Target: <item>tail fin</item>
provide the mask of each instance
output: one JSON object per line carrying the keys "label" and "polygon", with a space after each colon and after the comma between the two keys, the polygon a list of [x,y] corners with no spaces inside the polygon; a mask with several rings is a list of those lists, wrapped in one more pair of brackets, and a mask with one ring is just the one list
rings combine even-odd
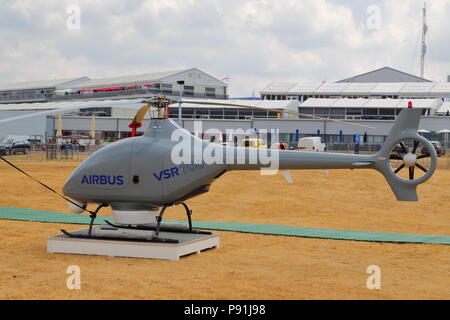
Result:
{"label": "tail fin", "polygon": [[[410,108],[406,108],[400,112],[383,146],[376,156],[375,168],[384,175],[391,188],[398,200],[403,201],[417,201],[418,199],[416,188],[420,184],[429,179],[436,169],[437,161],[437,157],[435,149],[429,141],[417,133],[418,126],[420,121],[420,117],[422,113],[422,109]],[[390,155],[393,148],[405,139],[413,139],[415,144],[422,143],[429,151],[431,159],[430,166],[424,175],[414,180],[414,169],[417,159],[415,155],[417,151],[417,146],[409,150],[403,145],[404,152],[399,155]],[[409,180],[401,177],[391,168],[390,161],[392,157],[403,161],[402,167],[408,168],[410,172]],[[413,173],[411,176],[411,169]]]}

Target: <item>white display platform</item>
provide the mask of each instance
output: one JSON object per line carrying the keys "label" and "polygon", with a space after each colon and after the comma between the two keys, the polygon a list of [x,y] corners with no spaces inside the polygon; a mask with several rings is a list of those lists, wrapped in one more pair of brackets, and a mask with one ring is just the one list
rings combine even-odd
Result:
{"label": "white display platform", "polygon": [[[118,239],[111,240],[75,238],[62,234],[49,237],[47,249],[48,253],[62,253],[111,256],[120,257],[147,258],[171,260],[179,260],[180,257],[194,253],[199,253],[204,250],[218,248],[220,238],[218,234],[202,234],[171,232],[160,232],[159,236],[162,238],[177,239],[180,243],[166,243],[156,242],[134,241]],[[118,237],[149,238],[154,234],[154,231],[150,231],[123,229],[117,229],[105,226],[95,226],[92,231],[92,235],[102,236],[106,236],[110,238]],[[72,234],[88,234],[88,228],[80,231],[72,232]]]}

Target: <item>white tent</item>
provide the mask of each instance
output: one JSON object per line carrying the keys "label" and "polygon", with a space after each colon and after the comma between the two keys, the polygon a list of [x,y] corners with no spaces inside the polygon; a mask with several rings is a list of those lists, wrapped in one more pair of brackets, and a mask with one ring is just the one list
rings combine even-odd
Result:
{"label": "white tent", "polygon": [[448,140],[448,138],[450,131],[449,129],[443,129],[436,132],[436,133],[440,134],[444,134],[445,140],[446,143]]}

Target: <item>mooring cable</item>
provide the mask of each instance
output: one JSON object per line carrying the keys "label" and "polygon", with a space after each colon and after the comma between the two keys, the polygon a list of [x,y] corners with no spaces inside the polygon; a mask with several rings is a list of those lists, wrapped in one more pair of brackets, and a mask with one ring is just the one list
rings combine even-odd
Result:
{"label": "mooring cable", "polygon": [[26,172],[15,165],[6,159],[2,156],[0,156],[1,161],[2,160],[10,166],[17,170],[31,179],[60,197],[74,205],[83,210],[91,214],[92,215],[97,213],[89,210],[75,202],[61,194],[49,186],[33,177]]}

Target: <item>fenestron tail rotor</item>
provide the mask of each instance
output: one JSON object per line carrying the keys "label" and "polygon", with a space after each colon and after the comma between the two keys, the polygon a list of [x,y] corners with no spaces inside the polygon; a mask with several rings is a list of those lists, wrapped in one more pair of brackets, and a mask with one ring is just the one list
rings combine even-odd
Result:
{"label": "fenestron tail rotor", "polygon": [[417,186],[431,178],[437,167],[437,156],[436,151],[431,143],[426,139],[418,134],[417,131],[421,117],[422,109],[415,109],[410,107],[401,111],[397,118],[380,150],[376,155],[375,168],[381,172],[385,177],[398,200],[403,201],[418,201]]}
{"label": "fenestron tail rotor", "polygon": [[423,142],[417,139],[409,138],[411,139],[403,139],[396,144],[392,149],[389,156],[391,168],[395,174],[401,178],[413,181],[419,179],[429,171],[431,167],[431,154],[423,143]]}

